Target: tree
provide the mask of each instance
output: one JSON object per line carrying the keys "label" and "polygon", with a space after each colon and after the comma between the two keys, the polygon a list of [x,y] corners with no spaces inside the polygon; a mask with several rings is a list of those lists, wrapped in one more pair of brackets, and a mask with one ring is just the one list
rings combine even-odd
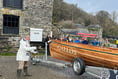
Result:
{"label": "tree", "polygon": [[118,13],[117,15],[116,11],[114,11],[110,14],[112,15],[110,16],[112,21],[115,23],[117,21]]}
{"label": "tree", "polygon": [[104,10],[100,11],[96,14],[96,16],[99,22],[100,23],[104,24],[106,18],[107,19],[108,19],[110,15],[107,11],[102,11]]}
{"label": "tree", "polygon": [[114,10],[110,15],[109,12],[102,10],[96,13],[96,15],[94,15],[90,14],[83,10],[79,7],[78,8],[77,4],[69,4],[65,2],[62,0],[54,0],[53,11],[53,24],[59,24],[66,28],[73,28],[72,25],[75,24],[82,24],[86,26],[91,25],[98,25],[102,26],[103,30],[103,32],[104,36],[111,35],[118,35],[118,30],[116,28],[118,27],[118,23],[116,23],[117,19],[117,15],[118,16],[116,12]]}

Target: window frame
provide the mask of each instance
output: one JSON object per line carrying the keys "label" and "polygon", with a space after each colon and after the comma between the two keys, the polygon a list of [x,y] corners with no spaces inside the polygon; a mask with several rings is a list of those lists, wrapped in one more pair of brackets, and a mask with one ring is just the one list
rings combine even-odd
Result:
{"label": "window frame", "polygon": [[23,9],[23,0],[3,0],[3,7],[6,8],[19,9]]}
{"label": "window frame", "polygon": [[[3,14],[3,34],[19,34],[19,28],[20,20],[20,16],[11,15]],[[12,33],[12,31],[13,31],[13,32]]]}

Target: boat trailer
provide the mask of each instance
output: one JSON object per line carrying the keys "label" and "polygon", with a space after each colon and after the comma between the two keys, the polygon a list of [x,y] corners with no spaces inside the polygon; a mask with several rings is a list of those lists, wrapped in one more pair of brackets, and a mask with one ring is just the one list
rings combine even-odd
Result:
{"label": "boat trailer", "polygon": [[[65,68],[72,67],[72,63],[65,63],[67,62],[61,63],[53,61],[49,60],[51,61],[48,60],[48,56],[47,52],[48,54],[47,47],[47,43],[45,43],[45,54],[42,59],[40,57],[36,58],[38,57],[34,58],[36,57],[32,58],[32,64],[35,65],[38,63],[42,63],[54,65],[58,67]],[[109,74],[109,69],[105,68],[95,67],[90,66],[86,66],[85,73],[86,73],[93,76],[97,78],[101,78],[102,73],[104,73],[104,72],[108,74]],[[112,71],[113,71],[113,70],[112,69]]]}

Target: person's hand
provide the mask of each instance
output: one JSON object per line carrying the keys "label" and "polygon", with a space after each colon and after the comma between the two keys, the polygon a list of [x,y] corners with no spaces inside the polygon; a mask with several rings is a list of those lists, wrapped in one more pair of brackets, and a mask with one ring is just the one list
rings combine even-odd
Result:
{"label": "person's hand", "polygon": [[50,40],[47,42],[50,43],[52,41]]}
{"label": "person's hand", "polygon": [[38,48],[34,46],[33,45],[32,50],[36,50]]}
{"label": "person's hand", "polygon": [[37,51],[33,50],[29,51],[34,54],[39,53]]}
{"label": "person's hand", "polygon": [[32,51],[33,54],[39,53],[36,51]]}

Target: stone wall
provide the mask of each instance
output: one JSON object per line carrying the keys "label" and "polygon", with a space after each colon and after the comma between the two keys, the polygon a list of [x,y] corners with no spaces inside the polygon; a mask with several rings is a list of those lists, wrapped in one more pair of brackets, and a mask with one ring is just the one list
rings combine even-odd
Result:
{"label": "stone wall", "polygon": [[102,36],[103,30],[104,29],[100,28],[96,31],[92,30],[89,30],[89,33],[92,34],[96,34],[98,36],[96,38],[102,39]]}
{"label": "stone wall", "polygon": [[[25,27],[28,28],[43,28],[44,30],[44,34],[44,35],[48,35],[46,34],[45,33],[46,33],[51,31],[52,21],[52,14],[53,10],[52,12],[53,8],[53,0],[24,0],[24,4],[22,5],[24,5],[23,10],[24,15],[21,20],[22,20],[21,25],[21,29],[24,29]],[[20,33],[21,35],[23,32],[23,30],[21,30]]]}
{"label": "stone wall", "polygon": [[[45,36],[51,31],[52,21],[53,4],[53,0],[23,0],[23,9],[19,10],[21,9],[4,8],[3,5],[3,0],[0,0],[0,35],[7,35],[5,34],[2,33],[3,25],[3,14],[13,15],[20,16],[19,27],[19,34],[17,35],[10,36],[12,35],[10,34],[6,34],[9,35],[10,35],[9,38],[8,42],[9,41],[11,41],[13,44],[14,45],[18,46],[17,43],[20,38],[21,37],[30,33],[30,28],[39,28],[43,29],[43,37],[47,37]],[[13,39],[18,39],[16,40]]]}
{"label": "stone wall", "polygon": [[[0,35],[2,31],[3,20],[2,16],[3,18],[2,13],[0,10]],[[1,11],[2,7],[3,0],[0,0],[0,9]]]}

